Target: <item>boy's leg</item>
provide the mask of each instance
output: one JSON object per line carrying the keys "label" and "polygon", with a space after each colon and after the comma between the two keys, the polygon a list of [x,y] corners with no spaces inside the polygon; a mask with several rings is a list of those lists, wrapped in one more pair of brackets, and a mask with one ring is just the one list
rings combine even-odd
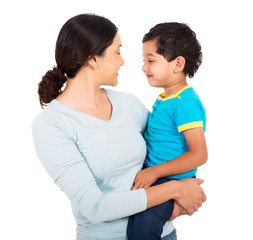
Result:
{"label": "boy's leg", "polygon": [[[161,239],[161,235],[163,228],[163,226],[170,217],[173,210],[174,204],[174,200],[171,200],[159,205],[151,208],[145,211],[135,215],[129,217],[128,225],[127,230],[128,240],[142,240],[153,239],[151,240]],[[168,181],[168,179],[166,178],[161,178],[156,181],[152,186],[160,184]]]}

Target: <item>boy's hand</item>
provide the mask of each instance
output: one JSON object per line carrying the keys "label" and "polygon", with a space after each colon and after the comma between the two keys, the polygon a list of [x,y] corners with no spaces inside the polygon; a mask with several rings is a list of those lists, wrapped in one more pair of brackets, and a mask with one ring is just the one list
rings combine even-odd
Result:
{"label": "boy's hand", "polygon": [[157,179],[157,177],[155,171],[151,168],[153,167],[148,167],[150,168],[147,168],[138,172],[136,176],[134,181],[134,185],[132,189],[133,190],[141,188],[143,188],[145,189],[152,185]]}
{"label": "boy's hand", "polygon": [[174,202],[174,206],[173,211],[170,217],[169,221],[172,221],[176,218],[182,215],[186,215],[187,213],[186,209],[183,208],[180,204],[175,201]]}

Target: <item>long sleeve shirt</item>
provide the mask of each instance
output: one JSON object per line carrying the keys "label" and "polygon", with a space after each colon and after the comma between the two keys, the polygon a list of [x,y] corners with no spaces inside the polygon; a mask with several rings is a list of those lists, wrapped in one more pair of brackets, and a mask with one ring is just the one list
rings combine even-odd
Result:
{"label": "long sleeve shirt", "polygon": [[112,115],[108,122],[76,110],[63,104],[57,100],[53,100],[33,121],[32,128],[34,143],[37,154],[48,174],[52,177],[54,181],[67,196],[71,202],[73,211],[77,224],[77,240],[96,239],[106,240],[113,239],[126,239],[127,216],[140,212],[145,210],[147,205],[147,197],[144,189],[130,190],[137,172],[141,170],[146,154],[146,149],[145,142],[142,135],[146,127],[149,112],[141,102],[134,96],[130,94],[116,92],[111,90],[106,90],[106,94],[112,105]]}

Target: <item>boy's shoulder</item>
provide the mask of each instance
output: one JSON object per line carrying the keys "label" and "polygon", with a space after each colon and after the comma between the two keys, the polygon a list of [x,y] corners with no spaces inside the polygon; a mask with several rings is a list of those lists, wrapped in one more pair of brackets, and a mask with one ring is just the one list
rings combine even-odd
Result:
{"label": "boy's shoulder", "polygon": [[194,87],[189,86],[188,88],[181,92],[175,100],[173,106],[173,112],[184,111],[189,111],[189,109],[193,110],[194,109],[204,109],[204,107],[201,100],[198,95],[193,88]]}
{"label": "boy's shoulder", "polygon": [[197,94],[192,86],[188,86],[178,95],[181,97],[191,97],[197,95]]}
{"label": "boy's shoulder", "polygon": [[192,101],[190,100],[197,101],[201,101],[200,98],[196,92],[193,87],[189,86],[188,88],[183,91],[179,94],[179,98],[178,99],[180,103],[181,101],[179,100],[184,100],[181,102],[188,101]]}

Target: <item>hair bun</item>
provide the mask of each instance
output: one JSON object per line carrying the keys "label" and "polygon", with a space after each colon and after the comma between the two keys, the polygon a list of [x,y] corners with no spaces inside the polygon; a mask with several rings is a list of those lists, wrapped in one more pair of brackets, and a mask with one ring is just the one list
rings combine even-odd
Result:
{"label": "hair bun", "polygon": [[53,69],[48,71],[43,77],[41,82],[39,84],[38,92],[40,100],[40,103],[42,107],[49,103],[54,99],[62,92],[62,88],[67,79],[62,69],[58,67],[54,67]]}
{"label": "hair bun", "polygon": [[66,78],[65,73],[63,69],[57,66],[58,67],[53,67],[52,74],[55,74],[55,76],[58,80],[57,82],[59,86],[59,88],[62,88],[63,84],[66,82]]}

